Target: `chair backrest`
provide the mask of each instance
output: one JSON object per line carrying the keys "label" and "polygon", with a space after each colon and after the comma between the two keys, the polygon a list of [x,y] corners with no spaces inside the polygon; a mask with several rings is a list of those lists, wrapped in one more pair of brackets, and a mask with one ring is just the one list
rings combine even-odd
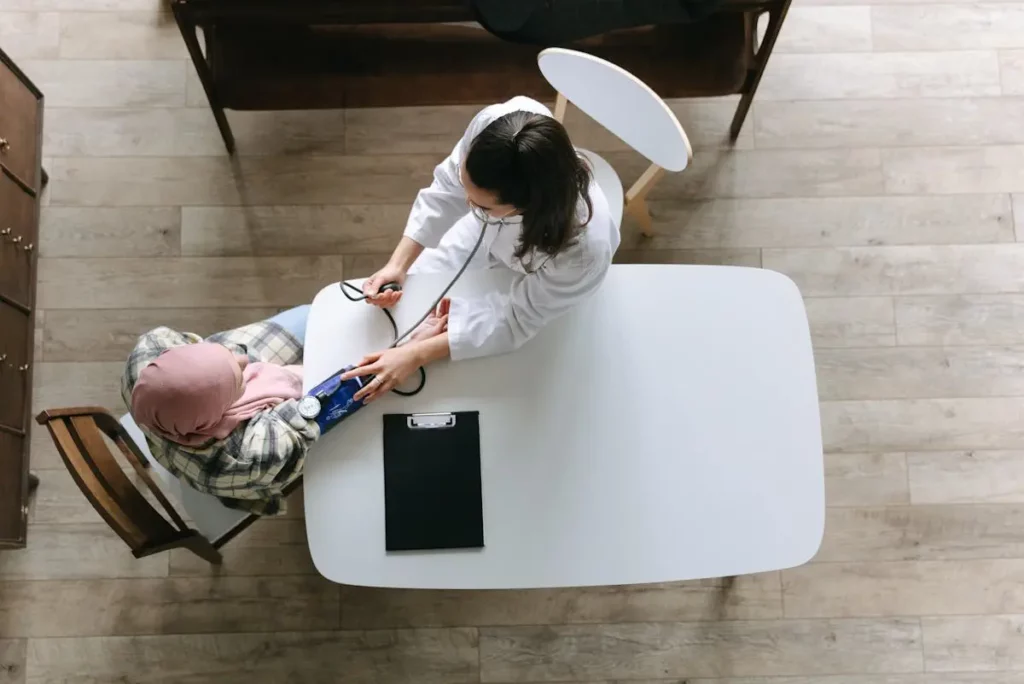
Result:
{"label": "chair backrest", "polygon": [[[76,483],[98,513],[138,556],[145,555],[147,551],[173,542],[192,533],[148,473],[139,449],[113,415],[98,406],[45,410],[35,418],[39,424],[47,427],[65,464]],[[170,521],[154,507],[123,470],[104,439],[104,434],[114,443],[164,510]]]}
{"label": "chair backrest", "polygon": [[654,164],[668,171],[677,172],[685,169],[692,157],[692,149],[683,127],[667,104],[645,83],[624,69],[604,59],[582,52],[561,48],[548,48],[538,53],[539,70],[554,89],[580,110],[648,159]]}

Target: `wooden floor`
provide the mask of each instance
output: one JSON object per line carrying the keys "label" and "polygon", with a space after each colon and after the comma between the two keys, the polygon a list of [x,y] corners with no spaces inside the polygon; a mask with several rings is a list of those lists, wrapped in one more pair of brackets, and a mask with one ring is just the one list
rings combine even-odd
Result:
{"label": "wooden floor", "polygon": [[[630,229],[619,257],[624,260],[759,265],[789,274],[807,295],[820,381],[829,503],[825,541],[814,563],[784,573],[654,587],[502,593],[372,591],[334,586],[316,575],[305,545],[301,502],[293,501],[289,518],[261,522],[230,546],[221,574],[182,552],[135,562],[77,492],[44,434],[33,436],[33,460],[42,477],[26,551],[0,553],[0,684],[175,684],[609,682],[719,684],[1023,684],[1024,664],[1024,246],[1024,106],[1024,2],[797,1],[736,149],[723,144],[734,100],[674,104],[697,149],[692,169],[663,183],[654,202],[658,236],[643,244]],[[96,403],[120,410],[116,381],[135,335],[160,323],[207,334],[309,300],[324,283],[367,273],[398,238],[411,200],[470,119],[474,108],[232,115],[242,157],[229,162],[172,22],[158,10],[159,0],[2,0],[0,42],[47,94],[45,160],[52,179],[42,220],[36,408]],[[604,151],[630,181],[642,162],[602,132],[574,120],[576,142]]]}

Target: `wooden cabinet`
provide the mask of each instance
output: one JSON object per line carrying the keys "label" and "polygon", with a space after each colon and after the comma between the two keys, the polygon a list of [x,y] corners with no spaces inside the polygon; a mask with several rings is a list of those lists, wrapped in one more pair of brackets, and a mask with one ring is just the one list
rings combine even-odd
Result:
{"label": "wooden cabinet", "polygon": [[24,431],[26,427],[25,397],[29,391],[27,380],[31,366],[31,349],[27,347],[25,340],[31,337],[30,315],[6,304],[0,303],[0,363],[0,425]]}
{"label": "wooden cabinet", "polygon": [[36,237],[37,213],[37,199],[24,190],[13,178],[6,174],[0,174],[0,247],[0,293],[5,299],[29,308],[32,290],[32,268]]}
{"label": "wooden cabinet", "polygon": [[34,339],[34,308],[38,233],[39,199],[43,174],[40,166],[43,96],[0,49],[0,548],[20,548],[26,543],[29,484],[28,459],[28,434],[30,418]]}
{"label": "wooden cabinet", "polygon": [[0,72],[0,161],[8,171],[32,188],[38,188],[40,177],[40,149],[39,140],[42,112],[40,105],[41,97],[32,85],[8,64]]}

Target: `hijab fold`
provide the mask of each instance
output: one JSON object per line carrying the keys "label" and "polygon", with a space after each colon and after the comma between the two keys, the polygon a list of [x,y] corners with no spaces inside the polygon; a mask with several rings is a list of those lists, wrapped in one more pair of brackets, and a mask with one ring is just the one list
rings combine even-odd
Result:
{"label": "hijab fold", "polygon": [[203,342],[171,348],[163,353],[141,371],[131,394],[131,414],[140,425],[177,444],[194,447],[225,439],[234,429],[260,412],[289,399],[298,399],[302,394],[302,379],[301,366],[282,366],[261,362],[249,363],[242,372],[242,384],[238,380],[238,361],[230,350],[219,344]]}

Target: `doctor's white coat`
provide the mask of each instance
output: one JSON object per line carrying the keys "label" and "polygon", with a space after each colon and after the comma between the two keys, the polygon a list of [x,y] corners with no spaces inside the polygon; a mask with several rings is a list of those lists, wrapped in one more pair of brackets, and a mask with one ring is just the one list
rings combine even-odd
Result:
{"label": "doctor's white coat", "polygon": [[[620,241],[619,229],[610,214],[607,201],[600,187],[592,181],[589,190],[594,212],[578,239],[563,252],[553,257],[542,254],[528,255],[521,261],[513,256],[521,234],[521,217],[509,218],[504,226],[488,226],[480,248],[469,268],[506,267],[518,274],[508,292],[472,298],[452,298],[448,327],[450,356],[455,360],[505,353],[514,350],[531,338],[546,324],[566,312],[597,289],[605,277]],[[469,213],[466,195],[459,176],[459,168],[472,141],[490,123],[508,113],[525,110],[551,116],[551,112],[542,104],[525,97],[517,97],[504,103],[489,106],[477,114],[450,155],[435,168],[432,185],[419,192],[411,210],[404,234],[426,248],[409,272],[454,272],[459,269],[479,237],[480,223]],[[577,214],[585,220],[587,209],[581,201]]]}

